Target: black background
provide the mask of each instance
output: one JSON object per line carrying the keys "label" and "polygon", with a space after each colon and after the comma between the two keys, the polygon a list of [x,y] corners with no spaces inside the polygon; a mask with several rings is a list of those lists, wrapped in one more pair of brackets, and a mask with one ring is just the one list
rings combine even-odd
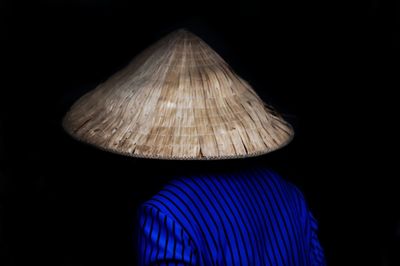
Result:
{"label": "black background", "polygon": [[[320,237],[329,265],[399,265],[400,201],[394,168],[396,161],[394,119],[396,100],[390,93],[399,88],[394,78],[399,36],[398,6],[377,0],[355,2],[349,1],[182,1],[74,0],[22,1],[1,1],[1,37],[4,44],[2,62],[4,66],[0,96],[0,265],[134,265],[136,256],[133,236],[135,228],[135,210],[138,204],[157,191],[169,176],[177,172],[187,173],[204,169],[220,170],[253,165],[269,166],[300,187],[320,224]],[[264,100],[277,108],[296,129],[295,141],[283,149],[259,158],[210,162],[169,162],[128,158],[100,151],[71,139],[63,131],[60,124],[63,115],[75,100],[129,62],[140,51],[169,32],[180,27],[185,27],[203,38],[244,78],[249,81]]]}

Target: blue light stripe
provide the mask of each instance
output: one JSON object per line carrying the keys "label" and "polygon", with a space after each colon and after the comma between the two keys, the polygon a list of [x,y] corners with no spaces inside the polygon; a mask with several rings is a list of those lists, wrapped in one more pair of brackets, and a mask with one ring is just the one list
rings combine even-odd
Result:
{"label": "blue light stripe", "polygon": [[139,265],[148,265],[183,266],[194,265],[294,265],[312,265],[316,266],[325,265],[324,254],[317,237],[317,223],[310,211],[301,192],[294,186],[280,178],[277,174],[267,170],[256,170],[227,175],[188,177],[178,179],[167,184],[159,193],[143,204],[139,212],[140,224],[139,247]]}

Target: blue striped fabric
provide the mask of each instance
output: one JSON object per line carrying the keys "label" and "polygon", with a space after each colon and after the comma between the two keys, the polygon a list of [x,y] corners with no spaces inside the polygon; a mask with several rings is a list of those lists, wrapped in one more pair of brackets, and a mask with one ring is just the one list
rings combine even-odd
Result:
{"label": "blue striped fabric", "polygon": [[316,234],[317,225],[307,206],[302,194],[296,187],[280,178],[276,173],[264,170],[255,170],[232,175],[210,176],[202,176],[178,179],[171,182],[156,195],[142,205],[139,211],[140,219],[139,246],[140,252],[139,265],[325,265],[324,255]]}

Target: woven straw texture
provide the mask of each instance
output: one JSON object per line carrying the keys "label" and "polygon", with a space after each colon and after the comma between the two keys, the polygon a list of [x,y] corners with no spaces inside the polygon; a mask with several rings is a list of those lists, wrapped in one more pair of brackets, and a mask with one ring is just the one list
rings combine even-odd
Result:
{"label": "woven straw texture", "polygon": [[237,158],[261,155],[277,149],[287,144],[293,136],[293,131],[290,125],[260,99],[249,84],[232,71],[227,63],[200,38],[185,30],[178,30],[168,35],[140,54],[126,67],[112,76],[99,86],[82,97],[70,108],[63,121],[63,127],[72,137],[102,149],[120,154],[136,157],[167,159],[220,159]]}

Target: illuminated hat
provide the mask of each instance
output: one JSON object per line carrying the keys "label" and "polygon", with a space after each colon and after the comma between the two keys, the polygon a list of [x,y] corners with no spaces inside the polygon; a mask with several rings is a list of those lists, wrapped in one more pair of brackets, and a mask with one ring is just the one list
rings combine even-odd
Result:
{"label": "illuminated hat", "polygon": [[75,102],[66,115],[63,121],[64,128],[72,137],[107,151],[129,156],[162,159],[225,159],[255,156],[273,151],[289,143],[294,134],[291,126],[261,100],[248,83],[235,74],[224,60],[200,38],[185,30],[178,30],[165,37],[141,53],[127,66]]}

